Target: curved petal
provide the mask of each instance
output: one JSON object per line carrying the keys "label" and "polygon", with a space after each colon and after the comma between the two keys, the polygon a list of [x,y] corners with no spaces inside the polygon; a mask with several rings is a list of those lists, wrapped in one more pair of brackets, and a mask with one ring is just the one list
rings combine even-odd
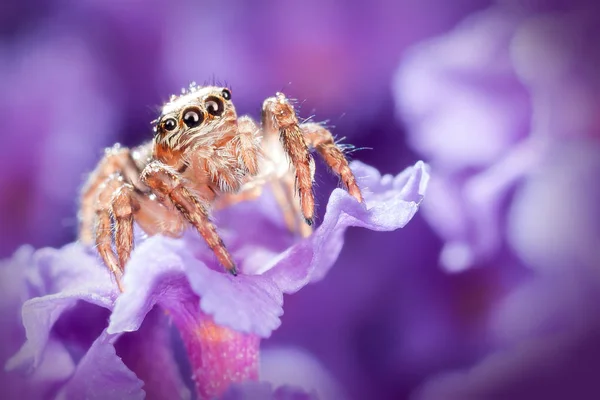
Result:
{"label": "curved petal", "polygon": [[306,391],[314,394],[321,399],[344,399],[348,397],[342,390],[329,371],[322,366],[317,359],[307,352],[299,348],[287,347],[280,347],[276,348],[267,348],[261,351],[261,360],[260,377],[265,381],[269,382],[275,387],[290,387],[301,388]]}
{"label": "curved petal", "polygon": [[260,336],[266,337],[281,324],[279,318],[283,313],[282,306],[283,301],[281,293],[269,278],[258,275],[241,275],[233,277],[224,272],[212,270],[194,256],[193,250],[184,246],[182,241],[157,236],[149,239],[140,245],[130,262],[124,279],[125,291],[118,299],[110,321],[109,332],[113,333],[137,330],[146,315],[156,303],[166,308],[189,307],[195,309],[200,298],[200,306],[205,313],[212,315],[216,323],[228,326],[238,331],[255,333]]}
{"label": "curved petal", "polygon": [[58,399],[73,400],[83,399],[90,400],[145,399],[145,394],[142,389],[143,383],[122,361],[117,355],[114,347],[114,343],[118,336],[108,334],[104,332],[93,344],[89,350],[79,363],[74,374],[58,395]]}
{"label": "curved petal", "polygon": [[344,191],[340,189],[335,190],[330,197],[323,222],[310,237],[286,250],[268,271],[264,274],[272,278],[284,293],[292,293],[297,291],[308,283],[322,279],[335,262],[343,245],[343,236],[347,228],[353,226],[379,231],[391,231],[405,226],[415,214],[424,195],[429,179],[428,166],[422,162],[417,163],[395,177],[388,175],[381,177],[378,171],[361,163],[356,162],[351,165],[364,192],[365,204],[360,204]]}
{"label": "curved petal", "polygon": [[22,309],[22,321],[25,328],[27,340],[16,355],[7,362],[7,369],[31,370],[40,364],[53,326],[65,311],[72,309],[81,300],[110,310],[116,296],[116,289],[106,269],[99,265],[95,257],[85,251],[77,244],[72,244],[58,250],[52,249],[43,249],[35,253],[32,261],[36,274],[35,278],[41,297],[34,297],[24,303]]}
{"label": "curved petal", "polygon": [[115,343],[115,347],[124,364],[143,382],[143,388],[146,393],[146,399],[151,400],[178,399],[184,400],[190,398],[191,394],[189,389],[183,381],[172,348],[171,332],[172,324],[164,311],[156,308],[148,314],[139,330],[133,333],[121,335]]}

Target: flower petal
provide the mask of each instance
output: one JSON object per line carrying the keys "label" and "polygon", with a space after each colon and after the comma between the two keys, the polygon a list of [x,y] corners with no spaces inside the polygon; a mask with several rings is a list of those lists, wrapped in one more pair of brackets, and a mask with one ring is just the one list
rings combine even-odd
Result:
{"label": "flower petal", "polygon": [[279,317],[282,313],[282,295],[275,284],[268,278],[260,275],[241,275],[233,277],[223,271],[212,270],[194,256],[193,249],[187,246],[185,241],[156,236],[140,244],[128,265],[124,279],[125,291],[118,299],[110,321],[109,332],[113,333],[137,330],[146,315],[156,303],[168,310],[183,307],[197,308],[193,303],[201,299],[200,306],[204,312],[212,315],[216,323],[228,326],[239,331],[255,333],[265,338],[280,325]]}
{"label": "flower petal", "polygon": [[220,397],[220,400],[293,400],[316,400],[319,398],[314,392],[310,393],[305,392],[302,388],[291,386],[281,386],[274,390],[273,389],[273,385],[267,382],[247,382],[240,384],[233,384],[224,395]]}
{"label": "flower petal", "polygon": [[315,394],[315,397],[323,399],[344,399],[348,397],[342,390],[329,371],[322,366],[317,359],[307,352],[299,348],[282,347],[278,348],[268,348],[261,351],[261,361],[260,378],[269,382],[275,387],[301,388]]}
{"label": "flower petal", "polygon": [[[511,147],[514,142],[527,135],[531,108],[529,95],[516,76],[511,61],[510,42],[523,16],[496,6],[472,15],[447,34],[420,44],[408,52],[399,69],[394,84],[398,113],[408,126],[409,141],[414,148],[444,170],[485,167]],[[475,47],[480,51],[472,51]]]}
{"label": "flower petal", "polygon": [[116,341],[115,346],[124,363],[137,377],[143,381],[143,388],[146,393],[146,399],[189,399],[191,395],[190,391],[183,381],[177,364],[174,355],[170,333],[172,325],[166,315],[162,310],[155,308],[148,314],[139,330],[135,332],[123,335]]}
{"label": "flower petal", "polygon": [[429,379],[415,395],[414,399],[530,399],[599,398],[600,392],[595,372],[600,368],[600,350],[598,308],[598,282],[590,271],[576,271],[568,270],[559,275],[534,278],[534,282],[523,285],[500,306],[500,313],[496,317],[496,329],[507,343],[502,350],[492,353],[470,369],[447,372]]}
{"label": "flower petal", "polygon": [[265,274],[273,279],[280,289],[285,293],[292,293],[297,291],[308,283],[322,279],[335,262],[343,245],[343,235],[349,226],[363,227],[378,231],[391,231],[405,226],[415,214],[424,195],[429,178],[428,166],[422,162],[418,162],[395,177],[388,175],[382,177],[377,170],[355,161],[352,168],[364,193],[365,204],[358,203],[351,196],[341,189],[334,190],[329,200],[323,222],[311,236],[286,250]]}
{"label": "flower petal", "polygon": [[30,370],[40,365],[53,326],[65,311],[72,309],[81,300],[105,308],[110,309],[116,296],[116,289],[111,281],[107,270],[99,265],[95,257],[84,251],[79,244],[71,244],[59,250],[51,249],[42,249],[35,253],[34,262],[37,282],[41,297],[35,297],[25,302],[22,308],[22,320],[25,328],[27,340],[16,355],[7,362],[7,369]]}
{"label": "flower petal", "polygon": [[145,394],[142,389],[143,383],[122,361],[117,355],[113,345],[118,336],[109,335],[105,331],[93,344],[89,350],[79,363],[74,375],[64,387],[58,397],[60,399],[66,399],[70,400],[81,399],[91,400],[96,399],[100,400],[123,399],[145,399]]}

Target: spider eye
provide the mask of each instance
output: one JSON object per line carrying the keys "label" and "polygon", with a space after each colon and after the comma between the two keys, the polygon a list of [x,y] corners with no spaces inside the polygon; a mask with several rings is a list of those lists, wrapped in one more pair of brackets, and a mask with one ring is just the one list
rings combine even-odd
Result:
{"label": "spider eye", "polygon": [[224,105],[221,99],[220,99],[216,97],[210,97],[206,100],[205,105],[206,109],[208,113],[214,116],[219,116],[223,113],[224,109]]}
{"label": "spider eye", "polygon": [[169,118],[165,120],[162,123],[163,128],[168,131],[172,131],[176,129],[178,124],[177,125],[177,121],[173,118]]}
{"label": "spider eye", "polygon": [[189,108],[183,111],[183,122],[190,128],[192,128],[200,125],[203,121],[203,115],[201,111],[200,111],[196,108]]}
{"label": "spider eye", "polygon": [[232,97],[231,91],[228,89],[223,89],[222,94],[223,98],[226,100],[230,100]]}

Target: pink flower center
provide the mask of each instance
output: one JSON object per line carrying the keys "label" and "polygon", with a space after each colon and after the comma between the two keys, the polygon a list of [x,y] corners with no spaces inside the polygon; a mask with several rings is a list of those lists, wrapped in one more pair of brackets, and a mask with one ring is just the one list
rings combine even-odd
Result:
{"label": "pink flower center", "polygon": [[206,399],[218,397],[224,393],[231,383],[241,382],[249,380],[258,380],[260,338],[255,335],[243,333],[216,324],[210,316],[199,312],[196,318],[173,318],[180,332],[186,348],[193,372],[193,376],[199,398]]}

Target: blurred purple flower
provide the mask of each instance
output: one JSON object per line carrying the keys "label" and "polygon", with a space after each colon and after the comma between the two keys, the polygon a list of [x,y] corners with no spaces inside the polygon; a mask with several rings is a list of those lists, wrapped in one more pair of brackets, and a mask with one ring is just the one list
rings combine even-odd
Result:
{"label": "blurred purple flower", "polygon": [[480,399],[508,399],[521,400],[541,398],[551,400],[570,398],[585,399],[595,399],[600,397],[596,371],[600,368],[600,283],[597,271],[571,265],[563,270],[536,276],[521,286],[499,303],[492,317],[493,335],[499,344],[496,349],[470,368],[441,374],[429,378],[414,395],[415,400],[443,399],[454,400],[475,398]]}
{"label": "blurred purple flower", "polygon": [[[347,394],[343,392],[329,372],[322,367],[311,355],[302,350],[293,348],[279,347],[280,348],[261,349],[260,375],[264,382],[246,382],[239,384],[232,384],[223,396],[221,400],[256,400],[314,400],[318,399],[325,400],[329,399],[334,400],[347,398]],[[308,392],[301,388],[311,388]]]}
{"label": "blurred purple flower", "polygon": [[241,384],[234,384],[227,390],[221,398],[221,400],[308,400],[317,400],[320,398],[316,392],[307,393],[301,388],[290,386],[281,386],[274,390],[271,384],[264,382],[248,382]]}
{"label": "blurred purple flower", "polygon": [[289,386],[292,388],[314,388],[317,393],[319,398],[323,400],[330,399],[344,399],[348,398],[348,394],[347,390],[343,390],[331,373],[327,370],[310,354],[303,349],[284,346],[277,346],[261,349],[260,374],[261,378],[269,382],[275,387],[280,387]]}
{"label": "blurred purple flower", "polygon": [[[42,35],[24,37],[12,46],[0,47],[0,84],[3,94],[0,100],[0,117],[11,131],[3,136],[2,145],[5,150],[0,158],[0,185],[4,194],[0,197],[0,255],[10,254],[17,247],[25,242],[37,245],[51,243],[58,246],[75,232],[75,195],[82,181],[82,172],[92,167],[100,152],[114,134],[115,120],[108,103],[104,87],[110,84],[97,65],[97,60],[80,40],[64,33],[60,28],[45,28]],[[72,216],[71,220],[63,219],[68,215]]]}
{"label": "blurred purple flower", "polygon": [[[259,201],[238,205],[219,214],[221,231],[240,267],[240,276],[232,277],[220,270],[196,233],[188,232],[181,240],[157,236],[139,241],[124,277],[125,292],[119,296],[107,270],[99,263],[96,255],[75,243],[58,250],[45,249],[35,252],[30,248],[22,248],[4,268],[22,270],[20,289],[10,303],[23,303],[22,320],[28,340],[7,363],[7,369],[42,374],[45,365],[53,369],[54,375],[44,381],[44,394],[52,393],[69,398],[142,398],[145,394],[162,399],[176,393],[183,398],[190,397],[189,389],[183,379],[169,342],[168,319],[160,309],[167,313],[179,331],[190,362],[198,393],[203,397],[219,395],[233,382],[258,379],[259,338],[266,338],[279,326],[284,293],[293,293],[309,283],[322,279],[337,258],[343,244],[343,235],[348,226],[360,226],[375,230],[393,230],[404,226],[417,211],[428,182],[427,166],[420,162],[395,177],[389,175],[381,177],[375,169],[359,163],[353,163],[353,169],[364,192],[366,205],[357,203],[345,191],[338,189],[332,193],[323,222],[310,238],[299,241],[287,232],[281,216],[273,212],[276,203],[266,192]],[[56,347],[64,366],[48,361],[48,351]],[[4,329],[11,330],[20,320],[13,315]],[[101,309],[111,310],[109,325],[105,327],[106,315]],[[84,328],[75,326],[83,319],[87,319]],[[14,351],[14,338],[9,344]]]}
{"label": "blurred purple flower", "polygon": [[593,38],[598,37],[600,17],[596,9],[583,7],[584,2],[519,2],[510,0],[468,18],[449,34],[418,46],[411,52],[400,69],[395,84],[399,117],[407,124],[411,145],[431,162],[434,172],[423,214],[445,242],[439,261],[447,271],[461,271],[483,263],[497,269],[519,269],[508,293],[488,310],[486,327],[479,340],[488,342],[488,353],[452,372],[447,372],[424,382],[414,399],[524,399],[599,398],[596,376],[589,372],[597,370],[600,341],[599,297],[600,191],[596,182],[600,167],[600,120],[597,112],[600,102],[599,49]]}
{"label": "blurred purple flower", "polygon": [[429,160],[436,173],[431,183],[429,200],[425,206],[425,216],[445,241],[440,263],[448,270],[457,271],[498,259],[507,244],[507,211],[511,204],[511,196],[521,183],[535,179],[536,173],[552,155],[550,149],[572,140],[597,140],[600,136],[600,120],[596,111],[600,103],[600,79],[594,67],[600,55],[595,42],[589,39],[598,36],[598,14],[575,9],[568,12],[539,15],[517,3],[508,1],[502,6],[496,6],[468,18],[449,34],[418,46],[410,53],[400,68],[395,84],[399,116],[407,123],[411,145]]}

